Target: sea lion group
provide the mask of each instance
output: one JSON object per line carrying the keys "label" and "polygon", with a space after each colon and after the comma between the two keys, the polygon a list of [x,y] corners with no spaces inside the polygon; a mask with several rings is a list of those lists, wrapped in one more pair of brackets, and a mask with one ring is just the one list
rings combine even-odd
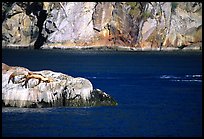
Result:
{"label": "sea lion group", "polygon": [[38,81],[37,85],[34,86],[36,86],[40,84],[42,82],[40,81],[47,83],[49,83],[53,81],[53,79],[48,78],[44,76],[43,75],[38,73],[28,72],[29,73],[25,75],[25,74],[18,72],[14,71],[16,72],[14,72],[9,76],[8,83],[8,85],[11,79],[12,83],[19,83],[26,82],[21,86],[25,86],[26,89],[27,87],[28,81],[31,79],[38,79]]}

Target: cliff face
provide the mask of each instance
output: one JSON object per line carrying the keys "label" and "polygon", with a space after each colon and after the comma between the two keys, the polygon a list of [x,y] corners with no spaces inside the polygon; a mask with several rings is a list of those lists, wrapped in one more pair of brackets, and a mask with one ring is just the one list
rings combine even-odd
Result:
{"label": "cliff face", "polygon": [[13,45],[28,46],[38,48],[45,46],[114,46],[128,46],[143,49],[154,49],[158,50],[162,49],[187,48],[192,45],[200,43],[200,48],[202,41],[202,3],[198,2],[22,2],[8,2],[2,4],[2,14],[3,18],[2,25],[2,42],[3,46],[9,46]]}

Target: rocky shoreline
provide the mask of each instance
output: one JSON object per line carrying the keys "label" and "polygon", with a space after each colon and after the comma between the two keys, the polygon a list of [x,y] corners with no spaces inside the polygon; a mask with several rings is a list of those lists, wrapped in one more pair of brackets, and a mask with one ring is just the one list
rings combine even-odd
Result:
{"label": "rocky shoreline", "polygon": [[44,45],[40,48],[43,49],[61,49],[78,50],[88,50],[105,51],[168,51],[185,50],[193,50],[191,51],[198,50],[202,50],[202,43],[196,43],[198,44],[194,44],[190,46],[181,48],[177,47],[168,47],[164,48],[164,47],[160,49],[161,48],[140,48],[136,47],[120,46],[62,46],[48,45]]}
{"label": "rocky shoreline", "polygon": [[15,66],[9,66],[2,62],[2,107],[25,107],[29,108],[56,107],[79,107],[102,106],[117,106],[118,104],[110,95],[104,92],[99,89],[94,89],[92,83],[87,79],[79,77],[74,78],[74,77],[61,73],[48,70],[36,71],[31,71],[26,68],[22,67]]}
{"label": "rocky shoreline", "polygon": [[[55,49],[72,50],[76,50],[83,51],[81,50],[87,51],[85,50],[96,51],[202,51],[202,43],[197,43],[190,46],[182,48],[177,47],[173,47],[159,48],[139,48],[135,47],[119,46],[65,46],[61,45],[47,44],[43,45],[40,49]],[[34,47],[23,46],[19,45],[11,45],[4,47],[3,45],[2,48],[7,49],[34,49]]]}

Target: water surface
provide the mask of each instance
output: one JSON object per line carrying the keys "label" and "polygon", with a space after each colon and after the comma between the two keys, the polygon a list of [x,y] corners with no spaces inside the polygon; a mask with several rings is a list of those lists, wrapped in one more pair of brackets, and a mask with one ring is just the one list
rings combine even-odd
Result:
{"label": "water surface", "polygon": [[32,50],[22,49],[18,50],[2,49],[2,62],[14,66],[22,66],[27,68],[32,71],[44,70],[47,69],[67,74],[76,77],[83,77],[89,79],[95,88],[99,88],[109,94],[117,100],[119,105],[116,107],[94,107],[72,108],[2,108],[2,135],[5,136],[70,136],[85,137],[91,136],[104,137],[122,136],[133,137],[131,136],[141,137],[170,136],[177,137],[182,136],[187,137],[198,136],[202,136],[202,52],[183,52],[179,51],[175,52],[127,52],[79,51],[55,50]]}

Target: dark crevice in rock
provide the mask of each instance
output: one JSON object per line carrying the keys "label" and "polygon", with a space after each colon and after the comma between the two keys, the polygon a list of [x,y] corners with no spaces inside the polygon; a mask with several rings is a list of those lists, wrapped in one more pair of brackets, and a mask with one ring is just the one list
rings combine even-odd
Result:
{"label": "dark crevice in rock", "polygon": [[62,97],[62,104],[64,107],[66,103],[67,91],[66,93],[67,86],[65,86],[64,90],[63,88]]}
{"label": "dark crevice in rock", "polygon": [[37,25],[39,29],[39,35],[34,45],[34,48],[37,49],[38,49],[43,45],[47,38],[43,37],[42,33],[40,32],[42,32],[43,24],[47,17],[47,11],[45,10],[41,10],[39,14],[38,19]]}
{"label": "dark crevice in rock", "polygon": [[7,18],[11,18],[13,16],[17,14],[22,13],[21,11],[17,12],[12,14],[13,15],[8,15]]}
{"label": "dark crevice in rock", "polygon": [[42,2],[33,2],[33,3],[29,5],[29,4],[27,5],[25,11],[26,9],[25,13],[30,16],[36,16],[37,18],[37,25],[36,25],[39,29],[39,34],[37,39],[34,44],[34,48],[37,49],[39,49],[43,44],[46,40],[45,36],[44,38],[43,35],[41,33],[43,28],[43,24],[47,17],[47,11],[42,9],[44,8],[43,7]]}
{"label": "dark crevice in rock", "polygon": [[38,16],[39,10],[40,12],[43,8],[42,4],[41,4],[37,2],[33,2],[33,3],[27,6],[26,9],[26,14],[29,15],[32,13],[37,16]]}

